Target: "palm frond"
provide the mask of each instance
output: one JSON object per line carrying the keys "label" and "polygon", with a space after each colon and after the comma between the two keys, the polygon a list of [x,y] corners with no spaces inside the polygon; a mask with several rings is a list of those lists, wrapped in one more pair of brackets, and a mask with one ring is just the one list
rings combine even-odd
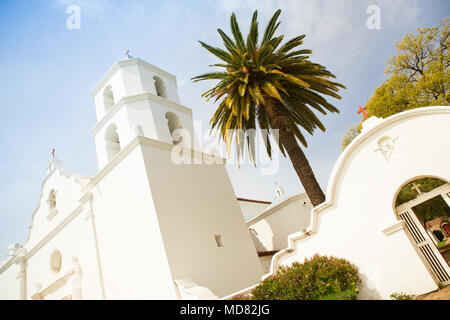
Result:
{"label": "palm frond", "polygon": [[[230,17],[231,37],[221,29],[217,29],[225,49],[210,46],[200,41],[202,46],[223,62],[211,65],[222,70],[207,73],[191,78],[195,82],[206,80],[217,80],[216,85],[202,95],[206,98],[218,103],[218,107],[210,121],[211,131],[219,135],[226,145],[229,153],[232,143],[237,144],[238,160],[243,154],[245,145],[251,158],[254,159],[254,142],[250,136],[245,138],[240,134],[235,134],[234,130],[239,129],[246,131],[257,128],[267,130],[269,136],[276,134],[274,124],[285,126],[303,146],[307,147],[306,134],[313,134],[316,129],[324,131],[325,127],[317,115],[340,111],[326,100],[325,96],[340,99],[338,91],[346,86],[331,80],[336,77],[321,64],[311,62],[308,57],[313,51],[301,47],[306,35],[300,35],[283,43],[283,35],[275,35],[280,23],[278,19],[282,11],[277,10],[268,23],[259,43],[258,11],[254,11],[245,42],[234,13]],[[272,121],[266,109],[268,105],[275,106],[283,120]],[[273,146],[270,139],[265,139],[264,143],[268,155],[272,158]],[[284,156],[285,148],[282,141],[275,141]]]}

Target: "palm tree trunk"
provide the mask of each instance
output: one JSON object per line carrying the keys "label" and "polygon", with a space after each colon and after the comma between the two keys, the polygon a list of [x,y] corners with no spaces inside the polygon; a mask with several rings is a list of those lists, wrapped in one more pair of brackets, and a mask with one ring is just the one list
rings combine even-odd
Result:
{"label": "palm tree trunk", "polygon": [[307,194],[313,205],[316,206],[320,204],[325,201],[325,196],[320,186],[317,181],[313,171],[304,153],[300,147],[294,135],[291,130],[280,129],[279,133],[281,142],[282,142],[299,177],[301,182],[304,187]]}
{"label": "palm tree trunk", "polygon": [[270,119],[272,127],[279,130],[280,141],[284,147],[288,154],[295,170],[313,206],[316,206],[325,201],[325,196],[304,153],[300,147],[294,134],[291,130],[288,123],[281,110],[277,107],[272,98],[265,97],[265,103],[264,107]]}

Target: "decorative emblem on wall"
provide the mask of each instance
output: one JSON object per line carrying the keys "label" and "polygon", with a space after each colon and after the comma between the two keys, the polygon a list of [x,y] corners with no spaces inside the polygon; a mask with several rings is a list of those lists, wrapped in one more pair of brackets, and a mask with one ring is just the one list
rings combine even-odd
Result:
{"label": "decorative emblem on wall", "polygon": [[377,145],[378,143],[378,148],[373,151],[376,152],[380,151],[385,159],[386,161],[390,161],[393,156],[393,155],[397,153],[396,142],[397,141],[399,137],[392,138],[387,136],[384,136],[379,139],[378,140]]}

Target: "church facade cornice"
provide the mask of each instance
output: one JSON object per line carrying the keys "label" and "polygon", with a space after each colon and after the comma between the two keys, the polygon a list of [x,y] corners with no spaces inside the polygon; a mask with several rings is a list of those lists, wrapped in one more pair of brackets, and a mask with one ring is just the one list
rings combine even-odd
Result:
{"label": "church facade cornice", "polygon": [[[176,145],[140,136],[137,136],[125,147],[100,171],[93,177],[91,181],[82,188],[82,193],[88,192],[94,187],[126,157],[129,154],[139,145],[144,145],[153,147],[170,152]],[[203,152],[191,149],[183,148],[183,152],[189,152],[191,159],[211,159],[212,161],[212,156]],[[220,161],[220,165],[226,165],[226,159],[221,157],[213,156],[215,162]]]}
{"label": "church facade cornice", "polygon": [[168,78],[175,80],[176,84],[176,76],[165,71],[157,67],[138,58],[133,58],[131,59],[118,61],[113,65],[98,83],[92,91],[90,96],[93,98],[112,76],[114,73],[122,67],[130,66],[136,64],[144,67],[148,69],[153,72],[158,73]]}
{"label": "church facade cornice", "polygon": [[91,129],[91,134],[96,135],[106,123],[112,119],[112,118],[125,104],[130,103],[148,100],[150,100],[178,111],[192,116],[192,110],[189,108],[184,106],[162,97],[156,95],[149,92],[146,92],[139,94],[125,97],[119,100],[115,105],[111,107],[101,120]]}
{"label": "church facade cornice", "polygon": [[308,199],[307,194],[305,193],[300,193],[302,194],[297,194],[292,196],[285,200],[285,201],[281,202],[273,207],[268,209],[259,215],[246,222],[247,225],[250,226],[258,222],[272,214],[272,213],[277,212],[282,208],[286,206],[291,203],[304,198]]}

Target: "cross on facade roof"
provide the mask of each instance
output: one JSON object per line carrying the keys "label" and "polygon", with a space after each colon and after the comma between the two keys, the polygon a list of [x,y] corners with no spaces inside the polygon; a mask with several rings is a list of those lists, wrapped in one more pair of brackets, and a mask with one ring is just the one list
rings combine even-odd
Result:
{"label": "cross on facade roof", "polygon": [[417,185],[414,181],[411,188],[411,190],[415,190],[418,194],[419,196],[423,194],[421,190],[418,188],[422,185],[418,184]]}
{"label": "cross on facade roof", "polygon": [[55,156],[55,151],[56,151],[53,147],[52,152],[52,158],[56,157]]}
{"label": "cross on facade roof", "polygon": [[367,114],[366,115],[365,111],[367,108],[367,106],[364,106],[363,109],[360,105],[358,110],[357,113],[358,114],[363,113],[363,114],[366,120],[367,119],[369,118]]}

